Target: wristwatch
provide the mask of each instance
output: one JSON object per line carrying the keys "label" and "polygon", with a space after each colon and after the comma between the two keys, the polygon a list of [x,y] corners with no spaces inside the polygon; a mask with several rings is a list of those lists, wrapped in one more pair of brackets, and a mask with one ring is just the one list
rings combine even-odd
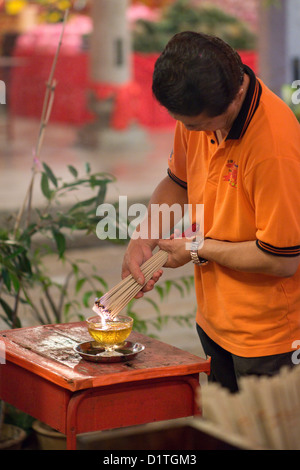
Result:
{"label": "wristwatch", "polygon": [[198,242],[196,238],[194,238],[191,243],[191,248],[190,253],[192,262],[195,264],[200,265],[202,266],[207,264],[209,262],[205,258],[199,257],[198,253],[199,241]]}

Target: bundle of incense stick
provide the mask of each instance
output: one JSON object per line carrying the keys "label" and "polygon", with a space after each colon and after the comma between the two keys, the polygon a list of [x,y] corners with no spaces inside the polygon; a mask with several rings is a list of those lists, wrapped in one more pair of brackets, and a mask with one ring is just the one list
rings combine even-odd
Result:
{"label": "bundle of incense stick", "polygon": [[199,404],[202,409],[203,418],[226,436],[231,435],[243,437],[253,447],[262,449],[279,450],[300,450],[300,397],[299,393],[300,385],[300,367],[296,366],[292,369],[284,367],[276,376],[269,377],[265,376],[260,377],[250,376],[241,378],[239,384],[240,392],[233,394],[216,384],[210,383],[199,388]]}
{"label": "bundle of incense stick", "polygon": [[[136,295],[143,287],[143,286],[136,281],[130,274],[105,294],[99,299],[96,299],[93,309],[94,312],[104,317],[112,319],[116,317],[121,311]],[[167,252],[160,250],[156,253],[141,266],[141,270],[145,278],[144,285],[152,278],[153,274],[157,271],[166,263],[168,256]]]}

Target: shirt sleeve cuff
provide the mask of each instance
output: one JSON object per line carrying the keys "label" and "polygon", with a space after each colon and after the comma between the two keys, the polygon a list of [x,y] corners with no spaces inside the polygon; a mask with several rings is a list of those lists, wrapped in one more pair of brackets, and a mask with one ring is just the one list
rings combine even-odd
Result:
{"label": "shirt sleeve cuff", "polygon": [[294,257],[300,255],[300,245],[288,247],[276,247],[264,242],[260,240],[257,240],[256,243],[257,247],[261,250],[269,254],[276,255],[274,256],[290,257]]}
{"label": "shirt sleeve cuff", "polygon": [[170,169],[168,169],[168,176],[176,183],[182,187],[182,188],[187,189],[187,182],[184,181],[178,178],[177,176],[172,173]]}

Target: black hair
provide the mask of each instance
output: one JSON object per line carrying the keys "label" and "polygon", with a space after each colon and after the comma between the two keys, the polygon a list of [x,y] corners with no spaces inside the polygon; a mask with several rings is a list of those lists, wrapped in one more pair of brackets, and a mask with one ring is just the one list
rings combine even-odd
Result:
{"label": "black hair", "polygon": [[224,113],[235,97],[243,81],[244,75],[244,69],[240,56],[229,45],[219,38],[196,32],[186,31],[176,34],[170,40],[156,62],[153,75],[152,90],[155,97],[161,105],[165,107],[169,112],[185,116],[195,116],[205,112],[210,118]]}

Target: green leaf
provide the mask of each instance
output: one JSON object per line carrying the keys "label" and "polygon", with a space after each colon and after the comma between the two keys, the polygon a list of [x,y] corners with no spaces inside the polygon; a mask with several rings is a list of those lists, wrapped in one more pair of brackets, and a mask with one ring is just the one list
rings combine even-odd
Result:
{"label": "green leaf", "polygon": [[88,308],[88,307],[92,306],[90,304],[90,299],[93,294],[94,296],[94,292],[92,291],[88,291],[84,293],[82,300],[84,306]]}
{"label": "green leaf", "polygon": [[45,163],[43,163],[43,166],[46,173],[49,179],[51,180],[55,187],[57,187],[57,179],[52,171],[49,166]]}
{"label": "green leaf", "polygon": [[6,326],[7,324],[10,328],[12,325],[10,320],[9,322],[9,319],[5,316],[0,314],[0,318],[5,322]]}
{"label": "green leaf", "polygon": [[97,290],[94,292],[94,296],[97,298],[101,298],[104,294],[104,292],[99,290]]}
{"label": "green leaf", "polygon": [[68,315],[72,305],[72,302],[68,301],[70,302],[65,303],[64,308],[64,318],[68,318]]}
{"label": "green leaf", "polygon": [[1,297],[0,300],[0,304],[2,307],[9,320],[12,321],[13,314],[13,310],[12,309]]}
{"label": "green leaf", "polygon": [[168,295],[172,286],[172,281],[170,280],[166,280],[165,283],[165,291],[166,295]]}
{"label": "green leaf", "polygon": [[147,326],[146,321],[139,318],[135,312],[131,310],[132,304],[130,301],[126,309],[126,314],[132,317],[133,319],[133,330],[145,334],[147,331]]}
{"label": "green leaf", "polygon": [[158,285],[157,286],[156,284],[155,289],[158,293],[161,301],[163,301],[164,297],[164,291],[162,287]]}
{"label": "green leaf", "polygon": [[[70,183],[63,183],[62,188],[65,189],[75,190],[79,189],[77,187],[86,183],[89,183],[89,179],[81,179],[74,181]],[[76,169],[75,170],[76,172]]]}
{"label": "green leaf", "polygon": [[17,251],[14,251],[9,255],[5,257],[5,260],[13,259],[13,258],[17,257],[17,256],[25,251],[26,251],[24,247],[22,246],[19,247],[15,250]]}
{"label": "green leaf", "polygon": [[143,300],[146,301],[151,304],[154,308],[158,315],[160,315],[160,313],[161,313],[159,308],[156,302],[152,299],[148,297],[144,297]]}
{"label": "green leaf", "polygon": [[62,258],[66,248],[66,243],[65,236],[60,232],[56,230],[52,230],[53,236],[56,243],[57,248],[58,252],[60,258]]}
{"label": "green leaf", "polygon": [[13,284],[13,285],[15,292],[18,292],[20,288],[20,283],[18,278],[14,273],[10,273],[10,277]]}
{"label": "green leaf", "polygon": [[30,261],[26,255],[25,256],[25,252],[18,256],[18,260],[19,264],[18,269],[23,273],[30,275],[32,275],[32,270]]}
{"label": "green leaf", "polygon": [[87,162],[85,164],[85,169],[87,174],[89,174],[91,170],[90,164]]}
{"label": "green leaf", "polygon": [[180,280],[185,286],[187,293],[190,293],[191,287],[189,279],[186,279],[185,277],[181,277],[183,278],[180,278]]}
{"label": "green leaf", "polygon": [[98,281],[100,283],[101,283],[104,288],[104,289],[108,289],[108,285],[105,280],[101,277],[97,275],[93,275],[92,277]]}
{"label": "green leaf", "polygon": [[47,174],[44,172],[42,172],[41,183],[41,189],[43,194],[46,198],[50,200],[53,194],[49,187],[49,183]]}
{"label": "green leaf", "polygon": [[21,322],[19,317],[16,317],[14,320],[14,328],[21,328],[22,326]]}
{"label": "green leaf", "polygon": [[79,271],[79,269],[76,263],[72,263],[72,268],[75,275],[77,275]]}
{"label": "green leaf", "polygon": [[80,289],[81,289],[83,285],[86,281],[86,278],[82,278],[80,279],[76,282],[75,289],[76,293],[78,293]]}
{"label": "green leaf", "polygon": [[107,190],[107,183],[106,183],[102,185],[101,185],[98,192],[97,199],[97,207],[104,202],[106,196]]}
{"label": "green leaf", "polygon": [[77,169],[73,166],[72,165],[68,165],[68,168],[71,174],[76,178],[77,178],[78,174],[78,173]]}
{"label": "green leaf", "polygon": [[184,298],[184,290],[182,286],[177,282],[176,281],[172,281],[172,285],[178,290],[182,298],[183,296]]}
{"label": "green leaf", "polygon": [[79,208],[91,205],[91,204],[95,203],[96,199],[96,197],[92,197],[92,198],[84,200],[85,201],[80,201],[71,207],[69,211],[70,213],[78,209]]}
{"label": "green leaf", "polygon": [[9,292],[11,291],[11,278],[9,272],[8,273],[7,269],[3,268],[1,273],[4,283],[6,287]]}

